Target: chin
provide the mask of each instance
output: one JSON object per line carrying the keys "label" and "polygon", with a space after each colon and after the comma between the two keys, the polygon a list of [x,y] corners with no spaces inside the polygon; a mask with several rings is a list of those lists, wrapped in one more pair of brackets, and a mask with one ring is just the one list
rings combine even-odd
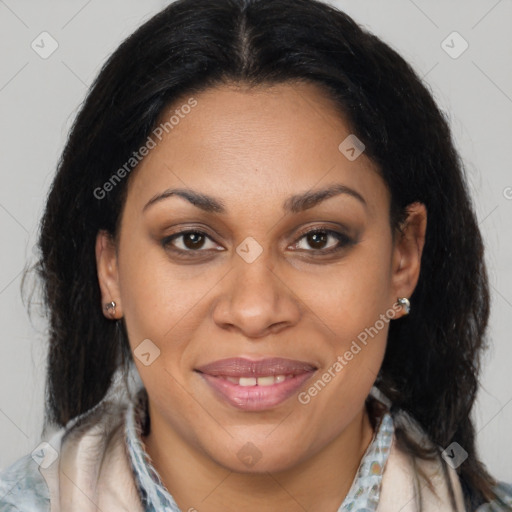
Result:
{"label": "chin", "polygon": [[288,470],[299,464],[301,458],[297,451],[297,443],[290,443],[288,447],[282,443],[278,444],[278,448],[274,443],[261,443],[257,444],[250,441],[243,443],[235,443],[238,447],[236,451],[232,451],[230,447],[225,447],[225,450],[215,453],[210,452],[210,456],[214,462],[228,470],[233,472],[247,474],[257,474],[274,473]]}

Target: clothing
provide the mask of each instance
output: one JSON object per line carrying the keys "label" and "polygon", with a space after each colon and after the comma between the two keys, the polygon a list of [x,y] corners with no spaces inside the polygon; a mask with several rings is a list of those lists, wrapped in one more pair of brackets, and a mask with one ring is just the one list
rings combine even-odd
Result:
{"label": "clothing", "polygon": [[[147,392],[142,388],[133,400],[127,402],[106,400],[59,431],[47,442],[50,446],[38,464],[30,454],[18,460],[0,475],[0,512],[94,512],[98,510],[112,512],[124,511],[137,512],[181,512],[172,496],[164,486],[145,451],[141,434],[147,418]],[[397,449],[392,416],[387,411],[380,417],[374,436],[363,457],[349,492],[337,512],[412,512],[417,510],[411,462],[405,453]],[[426,487],[422,490],[424,512],[449,511],[448,491],[439,465],[418,459],[416,464],[431,477],[438,497]],[[449,473],[454,489],[458,511],[464,511],[461,488],[455,471],[449,467]],[[512,485],[500,484],[498,492],[512,504]],[[490,504],[479,507],[478,512],[498,512],[505,509]],[[59,457],[48,467],[54,448]]]}

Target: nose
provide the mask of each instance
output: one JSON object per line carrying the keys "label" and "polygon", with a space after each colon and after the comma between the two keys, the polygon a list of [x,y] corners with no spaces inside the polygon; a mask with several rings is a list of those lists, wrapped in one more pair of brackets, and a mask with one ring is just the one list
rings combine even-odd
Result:
{"label": "nose", "polygon": [[269,260],[264,252],[254,262],[248,263],[235,255],[234,267],[226,278],[213,310],[213,320],[221,328],[231,331],[238,331],[248,338],[258,338],[277,333],[287,328],[297,324],[301,316],[300,302],[291,289],[269,264]]}

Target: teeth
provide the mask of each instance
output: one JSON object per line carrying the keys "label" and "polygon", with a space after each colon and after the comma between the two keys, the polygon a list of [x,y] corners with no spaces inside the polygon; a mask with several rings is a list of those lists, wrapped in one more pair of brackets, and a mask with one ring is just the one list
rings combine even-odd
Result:
{"label": "teeth", "polygon": [[[260,386],[270,386],[276,383],[280,383],[287,379],[286,375],[278,375],[276,376],[267,376],[255,378],[256,377],[240,377],[242,378],[224,377],[229,381],[233,383],[244,387],[257,385]],[[291,374],[288,378],[294,377]]]}
{"label": "teeth", "polygon": [[275,383],[275,379],[274,376],[268,376],[264,377],[259,377],[257,380],[258,387],[259,386],[269,386],[274,384]]}
{"label": "teeth", "polygon": [[252,377],[248,378],[240,378],[239,381],[239,385],[242,386],[255,386],[257,382],[257,379]]}

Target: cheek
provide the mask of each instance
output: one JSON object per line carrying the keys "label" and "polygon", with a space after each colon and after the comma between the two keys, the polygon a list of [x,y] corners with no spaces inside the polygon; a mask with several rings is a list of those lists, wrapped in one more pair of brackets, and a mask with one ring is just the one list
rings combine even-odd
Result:
{"label": "cheek", "polygon": [[[206,272],[197,265],[178,265],[171,263],[165,251],[152,242],[144,245],[128,235],[121,243],[119,262],[119,278],[124,318],[131,347],[134,352],[142,341],[148,339],[160,349],[160,356],[157,362],[172,370],[178,366],[190,341],[208,316],[208,299],[210,294],[215,292],[215,287],[219,280],[219,273],[214,270]],[[142,365],[139,369],[142,376],[148,369]]]}
{"label": "cheek", "polygon": [[347,417],[364,402],[378,374],[385,352],[389,324],[396,312],[390,299],[391,273],[391,246],[381,239],[379,244],[362,242],[358,249],[338,264],[330,266],[326,275],[302,273],[296,283],[308,308],[312,312],[317,331],[321,330],[327,343],[323,348],[323,366],[316,379],[306,390],[302,397],[302,403],[312,407],[316,413],[339,419]]}
{"label": "cheek", "polygon": [[[334,338],[333,347],[341,350],[367,328],[371,327],[380,319],[380,315],[385,314],[393,304],[390,299],[391,281],[391,246],[380,239],[378,243],[362,242],[348,255],[337,263],[323,268],[319,266],[315,271],[295,271],[287,277],[293,284],[294,291],[312,313],[319,323],[325,327],[329,338]],[[379,330],[384,330],[379,322]]]}

